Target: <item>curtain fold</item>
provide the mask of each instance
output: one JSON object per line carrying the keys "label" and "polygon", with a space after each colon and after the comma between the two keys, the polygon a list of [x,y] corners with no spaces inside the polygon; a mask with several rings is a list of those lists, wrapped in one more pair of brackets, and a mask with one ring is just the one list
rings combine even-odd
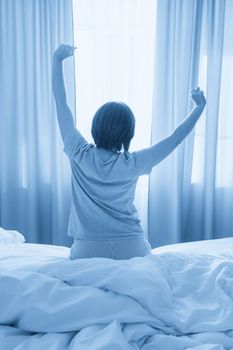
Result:
{"label": "curtain fold", "polygon": [[[233,69],[233,53],[232,40],[233,28],[232,21],[233,5],[232,1],[225,1],[204,2],[203,33],[201,47],[201,60],[199,76],[201,84],[205,86],[207,98],[207,104],[205,113],[206,117],[197,127],[195,141],[195,158],[193,166],[192,197],[190,202],[189,217],[189,221],[187,227],[187,237],[198,239],[223,238],[233,235],[233,160],[232,156],[233,138],[233,106],[231,93],[232,89]],[[199,165],[199,170],[197,167],[199,157]]]}
{"label": "curtain fold", "polygon": [[233,87],[233,48],[232,43],[233,27],[232,23],[233,3],[229,0],[216,1],[202,0],[185,1],[183,0],[169,1],[157,0],[157,23],[154,98],[152,133],[152,144],[170,133],[188,113],[191,109],[189,93],[192,88],[198,85],[204,90],[207,101],[206,108],[194,130],[179,147],[176,151],[154,169],[150,178],[149,189],[149,238],[153,247],[161,245],[187,241],[227,237],[233,235],[233,160],[232,156],[233,140],[233,104],[231,94]]}
{"label": "curtain fold", "polygon": [[[186,116],[191,108],[189,93],[193,87],[197,87],[200,45],[200,35],[202,12],[202,0],[180,1],[158,0],[157,5],[156,32],[155,61],[154,88],[152,127],[151,142],[154,144],[169,135],[173,130]],[[192,166],[193,142],[193,133],[179,148],[152,171],[149,183],[149,194],[148,227],[150,243],[153,247],[160,245],[179,242],[184,239],[182,228],[185,223],[185,216],[189,196]]]}
{"label": "curtain fold", "polygon": [[213,237],[214,227],[214,213],[215,199],[216,177],[216,170],[218,134],[219,105],[220,101],[221,80],[224,32],[225,8],[225,0],[208,3],[206,10],[206,18],[207,62],[207,74],[206,99],[211,102],[207,104],[206,112],[205,153],[204,182],[204,219],[204,227],[203,229],[205,238],[209,239]]}
{"label": "curtain fold", "polygon": [[[51,78],[52,58],[53,52],[61,42],[73,44],[72,0],[37,0],[33,1],[21,0],[1,0],[0,5],[0,75],[0,103],[1,107],[0,124],[1,135],[0,142],[0,205],[0,225],[5,228],[18,230],[24,234],[27,242],[49,243],[70,245],[70,240],[66,234],[70,203],[70,173],[68,161],[62,151],[63,147],[56,116],[55,103],[52,93]],[[75,115],[75,96],[74,65],[72,59],[65,63],[65,79],[67,87],[68,102]]]}

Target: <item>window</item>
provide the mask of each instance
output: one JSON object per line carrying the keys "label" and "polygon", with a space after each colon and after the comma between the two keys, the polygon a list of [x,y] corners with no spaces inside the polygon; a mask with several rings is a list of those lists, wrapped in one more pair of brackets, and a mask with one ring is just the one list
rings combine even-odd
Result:
{"label": "window", "polygon": [[77,115],[77,124],[87,139],[91,141],[91,124],[94,113],[101,105],[108,101],[122,101],[127,103],[132,109],[135,115],[136,121],[135,137],[132,141],[130,149],[139,149],[150,145],[153,82],[156,5],[156,0],[100,0],[75,0],[73,6],[75,44],[78,48],[75,56],[76,70],[76,93]]}

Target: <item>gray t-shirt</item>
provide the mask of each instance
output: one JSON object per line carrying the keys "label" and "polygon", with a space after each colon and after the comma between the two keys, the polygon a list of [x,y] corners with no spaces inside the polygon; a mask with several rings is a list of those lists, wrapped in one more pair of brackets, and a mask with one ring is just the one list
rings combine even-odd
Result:
{"label": "gray t-shirt", "polygon": [[131,236],[144,236],[137,210],[133,204],[138,176],[150,173],[154,164],[150,160],[150,156],[147,149],[136,152],[114,152],[101,148],[97,148],[93,143],[88,143],[77,129],[66,136],[64,140],[64,151],[68,156],[70,161],[72,173],[71,183],[72,185],[72,197],[70,214],[68,231],[68,235],[80,239],[118,239]]}

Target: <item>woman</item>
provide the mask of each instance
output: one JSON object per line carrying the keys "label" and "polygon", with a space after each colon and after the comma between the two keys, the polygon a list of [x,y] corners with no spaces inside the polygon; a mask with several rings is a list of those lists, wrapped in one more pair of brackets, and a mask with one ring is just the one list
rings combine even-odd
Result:
{"label": "woman", "polygon": [[130,143],[134,135],[135,125],[135,120],[132,110],[123,102],[109,102],[100,107],[93,118],[91,130],[95,145],[89,144],[76,128],[73,119],[71,112],[67,104],[62,67],[62,61],[68,57],[73,55],[75,48],[68,45],[61,45],[55,52],[53,58],[53,90],[56,102],[58,120],[64,144],[64,151],[69,156],[72,172],[72,199],[68,231],[68,235],[74,238],[70,256],[73,259],[95,257],[102,257],[116,259],[127,259],[137,256],[144,256],[151,253],[151,247],[144,234],[136,208],[133,204],[136,185],[139,176],[150,173],[153,167],[165,158],[181,143],[194,127],[204,108],[206,102],[203,93],[199,88],[191,91],[191,96],[196,106],[185,120],[176,128],[172,134],[154,146],[135,152],[129,153]]}

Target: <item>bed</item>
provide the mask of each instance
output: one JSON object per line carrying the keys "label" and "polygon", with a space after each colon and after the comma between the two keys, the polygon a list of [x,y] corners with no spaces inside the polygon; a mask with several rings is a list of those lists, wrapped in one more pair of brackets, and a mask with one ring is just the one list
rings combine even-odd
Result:
{"label": "bed", "polygon": [[69,247],[25,243],[13,243],[0,246],[0,350],[40,350],[44,348],[55,350],[133,350],[137,349],[150,350],[214,350],[233,349],[233,238],[226,238],[207,241],[171,245],[154,249],[151,256],[134,258],[129,260],[116,261],[109,259],[98,258],[74,260],[69,260]]}

